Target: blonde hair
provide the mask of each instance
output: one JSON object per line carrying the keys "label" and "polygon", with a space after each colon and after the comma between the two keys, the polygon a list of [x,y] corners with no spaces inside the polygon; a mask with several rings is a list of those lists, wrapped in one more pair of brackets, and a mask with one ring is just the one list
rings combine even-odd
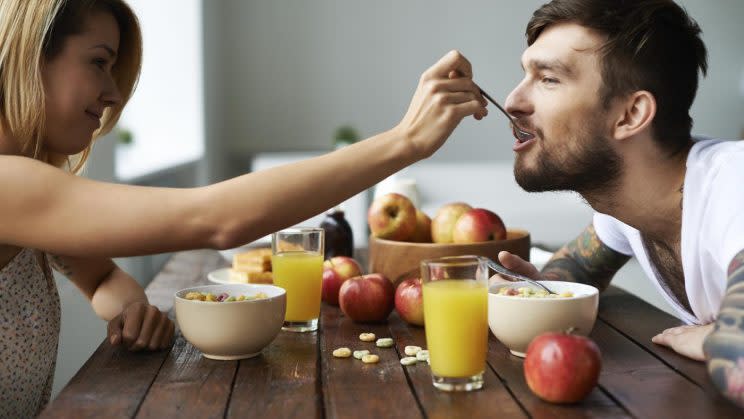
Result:
{"label": "blonde hair", "polygon": [[[73,174],[80,171],[89,155],[95,139],[111,131],[135,88],[141,67],[142,45],[139,23],[131,8],[122,0],[0,0],[0,127],[13,139],[17,140],[23,153],[58,167],[66,166]],[[83,31],[86,20],[93,11],[111,12],[118,24],[120,33],[120,43],[116,62],[112,69],[112,74],[122,98],[120,103],[105,110],[101,120],[101,126],[93,135],[87,148],[73,158],[50,151],[44,146],[45,98],[41,72],[43,61],[52,59],[60,52],[67,38]]]}

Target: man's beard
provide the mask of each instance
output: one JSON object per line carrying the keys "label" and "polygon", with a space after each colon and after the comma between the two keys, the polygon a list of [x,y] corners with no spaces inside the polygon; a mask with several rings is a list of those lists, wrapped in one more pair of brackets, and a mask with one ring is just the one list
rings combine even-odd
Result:
{"label": "man's beard", "polygon": [[527,170],[518,158],[513,169],[516,181],[525,191],[532,192],[561,191],[575,191],[586,197],[602,191],[606,192],[614,186],[622,173],[622,158],[610,147],[608,138],[603,138],[596,128],[590,129],[583,139],[577,138],[579,142],[578,150],[568,155],[564,153],[561,160],[558,155],[552,155],[549,150],[544,149],[537,155],[536,167]]}

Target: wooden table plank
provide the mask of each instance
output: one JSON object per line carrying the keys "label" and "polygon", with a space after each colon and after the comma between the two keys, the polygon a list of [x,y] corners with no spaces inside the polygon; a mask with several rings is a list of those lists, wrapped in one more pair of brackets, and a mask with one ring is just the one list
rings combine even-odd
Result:
{"label": "wooden table plank", "polygon": [[133,418],[169,351],[132,353],[120,347],[113,347],[105,340],[53,402],[41,413],[40,418]]}
{"label": "wooden table plank", "polygon": [[532,393],[525,380],[523,370],[523,359],[512,355],[505,346],[498,341],[494,336],[490,335],[488,362],[501,379],[505,382],[509,389],[519,402],[534,419],[549,418],[624,418],[631,417],[625,410],[610,398],[599,388],[595,388],[586,398],[577,404],[567,405],[562,405],[545,402]]}
{"label": "wooden table plank", "polygon": [[303,333],[281,332],[274,342],[262,351],[260,356],[250,359],[240,361],[227,413],[227,418],[318,418],[322,417],[322,403],[318,363],[318,333]]}
{"label": "wooden table plank", "polygon": [[[428,418],[492,418],[497,411],[499,417],[514,418],[527,418],[526,414],[491,369],[487,365],[484,377],[484,387],[480,390],[467,393],[450,393],[441,391],[435,388],[432,383],[431,368],[424,362],[420,362],[411,366],[405,367],[405,371]],[[407,344],[427,348],[424,328],[410,326],[404,323],[394,312],[390,317],[389,322],[391,331],[394,338],[399,356],[405,356],[404,348]]]}
{"label": "wooden table plank", "polygon": [[[376,419],[389,417],[420,418],[423,414],[413,393],[409,386],[395,348],[377,348],[374,342],[361,342],[358,335],[363,332],[371,332],[376,334],[378,338],[392,337],[387,324],[356,324],[342,314],[340,310],[326,305],[322,311],[320,339],[322,387],[325,404],[325,413],[328,418],[365,418]],[[349,347],[352,351],[366,349],[380,357],[379,364],[365,364],[354,358],[334,358],[331,351],[340,347]]]}
{"label": "wooden table plank", "polygon": [[600,375],[600,385],[635,416],[642,418],[671,418],[680,419],[719,418],[742,418],[742,412],[728,403],[715,403],[704,390],[663,363],[644,349],[628,339],[602,321],[597,321],[591,335],[598,345],[602,354],[602,371]]}
{"label": "wooden table plank", "polygon": [[[131,418],[135,415],[170,351],[150,352],[146,351],[133,353],[119,347],[114,349],[105,338],[97,350],[50,405],[45,410],[40,417],[63,417],[78,418],[95,417],[118,418]],[[176,290],[190,286],[206,283],[206,273],[226,263],[217,252],[210,250],[199,250],[178,253],[166,263],[163,269],[156,277],[146,291],[151,302],[162,310],[171,311],[173,304],[173,295]],[[172,312],[169,317],[174,318]]]}
{"label": "wooden table plank", "polygon": [[668,348],[651,342],[651,338],[666,329],[683,325],[682,321],[666,313],[638,298],[615,287],[611,287],[600,296],[599,317],[612,327],[619,331],[686,377],[704,389],[720,403],[726,402],[712,383],[705,368],[700,368],[701,363],[682,356]]}
{"label": "wooden table plank", "polygon": [[180,415],[197,418],[222,418],[226,408],[237,366],[237,361],[217,361],[204,358],[200,352],[179,335],[170,354],[161,368],[155,381],[148,392],[136,418],[157,418],[176,417]]}

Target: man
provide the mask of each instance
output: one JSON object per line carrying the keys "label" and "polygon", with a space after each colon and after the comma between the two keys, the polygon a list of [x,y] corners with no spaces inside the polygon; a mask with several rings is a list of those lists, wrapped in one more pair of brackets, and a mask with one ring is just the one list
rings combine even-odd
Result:
{"label": "man", "polygon": [[725,396],[744,408],[744,193],[744,143],[694,139],[690,135],[692,121],[688,113],[698,86],[698,71],[707,72],[706,50],[696,23],[672,0],[555,0],[537,9],[527,27],[528,47],[521,58],[525,76],[505,102],[520,127],[534,135],[533,139],[515,143],[515,179],[527,191],[571,190],[580,193],[596,211],[593,221],[577,238],[559,250],[541,272],[516,256],[503,251],[499,258],[505,266],[537,278],[584,282],[604,290],[613,276],[631,256],[637,257],[645,272],[688,325],[665,330],[652,340],[685,356],[706,362],[712,379]]}

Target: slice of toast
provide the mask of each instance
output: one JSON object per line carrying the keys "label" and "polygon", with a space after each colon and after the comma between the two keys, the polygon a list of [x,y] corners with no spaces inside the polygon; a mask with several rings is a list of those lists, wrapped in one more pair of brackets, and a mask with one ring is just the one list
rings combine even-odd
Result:
{"label": "slice of toast", "polygon": [[259,272],[264,271],[271,271],[271,255],[272,253],[270,248],[256,248],[258,249],[253,249],[240,253],[234,255],[233,260],[233,269],[241,271],[255,272],[258,270]]}
{"label": "slice of toast", "polygon": [[253,283],[272,284],[273,282],[271,259],[272,252],[270,248],[255,248],[234,255],[232,269],[230,269],[230,281],[241,283]]}

